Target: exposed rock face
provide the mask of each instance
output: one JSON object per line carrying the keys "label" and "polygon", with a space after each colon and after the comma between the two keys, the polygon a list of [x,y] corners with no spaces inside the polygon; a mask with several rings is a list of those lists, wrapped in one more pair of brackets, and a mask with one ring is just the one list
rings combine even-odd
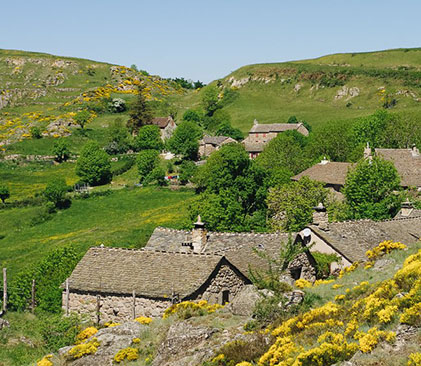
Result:
{"label": "exposed rock face", "polygon": [[346,86],[343,86],[337,93],[334,99],[337,100],[344,98],[346,98],[346,100],[348,100],[359,95],[361,93],[360,92],[359,88],[355,87],[352,87],[350,88]]}
{"label": "exposed rock face", "polygon": [[213,328],[202,326],[196,326],[187,321],[184,321],[173,324],[170,328],[165,339],[159,347],[157,356],[152,363],[152,366],[177,366],[175,365],[191,366],[200,365],[202,361],[213,356],[213,351],[208,345],[209,340],[218,330]]}
{"label": "exposed rock face", "polygon": [[[130,322],[110,328],[105,328],[98,331],[94,336],[100,344],[95,355],[89,355],[77,360],[67,360],[65,365],[74,366],[104,366],[113,365],[113,359],[115,354],[120,350],[129,347],[132,343],[133,338],[137,338],[143,330],[147,330],[147,326],[139,324],[138,322]],[[66,359],[66,354],[75,346],[70,346],[59,349],[59,354],[62,359]]]}
{"label": "exposed rock face", "polygon": [[303,291],[299,290],[293,290],[295,291],[288,292],[284,294],[284,296],[287,300],[288,301],[284,304],[282,304],[282,307],[284,307],[287,309],[292,306],[295,305],[299,305],[304,299],[305,294]]}
{"label": "exposed rock face", "polygon": [[302,85],[300,84],[296,84],[294,87],[294,91],[297,92],[302,88]]}
{"label": "exposed rock face", "polygon": [[260,297],[259,293],[254,285],[245,285],[241,290],[234,298],[231,303],[226,308],[235,315],[251,316],[256,303],[261,297]]}

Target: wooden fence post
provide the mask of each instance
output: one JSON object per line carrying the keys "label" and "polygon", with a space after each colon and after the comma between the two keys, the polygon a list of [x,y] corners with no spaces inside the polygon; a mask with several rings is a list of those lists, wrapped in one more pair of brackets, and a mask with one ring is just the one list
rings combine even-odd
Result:
{"label": "wooden fence post", "polygon": [[66,316],[69,316],[69,299],[70,295],[69,290],[69,280],[67,277],[65,284],[66,287],[65,292],[66,290],[65,297],[65,312]]}
{"label": "wooden fence post", "polygon": [[34,313],[35,305],[35,279],[32,280],[31,298],[31,312]]}
{"label": "wooden fence post", "polygon": [[3,312],[6,312],[7,310],[7,268],[3,268]]}
{"label": "wooden fence post", "polygon": [[137,318],[136,317],[136,297],[135,290],[133,290],[133,319]]}
{"label": "wooden fence post", "polygon": [[101,309],[100,300],[100,295],[97,295],[96,300],[96,315],[97,317],[96,322],[98,326],[100,322],[100,307]]}

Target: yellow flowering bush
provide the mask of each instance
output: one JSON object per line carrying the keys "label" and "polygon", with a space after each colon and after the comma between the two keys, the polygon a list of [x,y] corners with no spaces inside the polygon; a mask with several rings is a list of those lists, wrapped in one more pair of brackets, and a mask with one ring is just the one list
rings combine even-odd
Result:
{"label": "yellow flowering bush", "polygon": [[124,360],[131,361],[137,360],[139,357],[139,350],[135,348],[129,347],[127,347],[117,352],[112,360],[116,363],[120,363],[124,361]]}
{"label": "yellow flowering bush", "polygon": [[115,323],[111,321],[104,323],[104,326],[108,328],[114,327],[120,325],[120,323]]}
{"label": "yellow flowering bush", "polygon": [[53,366],[53,362],[50,359],[54,356],[51,354],[49,355],[44,356],[41,360],[37,362],[37,366]]}
{"label": "yellow flowering bush", "polygon": [[133,344],[139,344],[141,342],[140,338],[133,338],[132,341]]}
{"label": "yellow flowering bush", "polygon": [[345,285],[339,284],[333,284],[332,287],[332,289],[338,289],[343,287]]}
{"label": "yellow flowering bush", "polygon": [[402,323],[411,325],[416,326],[420,326],[421,324],[421,302],[418,303],[406,309],[400,317],[400,322]]}
{"label": "yellow flowering bush", "polygon": [[76,345],[71,349],[68,351],[67,356],[71,359],[77,359],[87,355],[94,354],[96,353],[97,349],[100,345],[100,344],[97,339],[98,338],[93,338],[91,341]]}
{"label": "yellow flowering bush", "polygon": [[189,301],[185,301],[171,306],[164,311],[163,318],[165,319],[174,314],[176,314],[182,318],[186,319],[192,316],[198,315],[199,316],[215,312],[217,310],[223,308],[223,305],[217,304],[210,304],[205,300],[201,300],[197,302]]}
{"label": "yellow flowering bush", "polygon": [[76,339],[78,343],[81,343],[94,335],[98,332],[98,329],[94,327],[88,327],[86,328],[76,336]]}
{"label": "yellow flowering bush", "polygon": [[316,287],[323,284],[329,284],[335,281],[334,279],[329,279],[331,280],[316,280],[313,286]]}
{"label": "yellow flowering bush", "polygon": [[295,281],[295,286],[301,289],[306,288],[312,287],[312,283],[304,279],[299,279]]}
{"label": "yellow flowering bush", "polygon": [[408,360],[407,366],[421,366],[421,353],[419,352],[417,353],[413,353],[409,355],[409,359]]}
{"label": "yellow flowering bush", "polygon": [[338,276],[338,278],[341,278],[346,274],[350,273],[354,271],[358,268],[359,264],[360,263],[356,261],[350,266],[343,268],[340,272]]}
{"label": "yellow flowering bush", "polygon": [[389,342],[394,341],[396,334],[393,332],[380,331],[375,327],[370,329],[369,329],[367,333],[357,331],[354,336],[354,340],[355,339],[359,340],[359,348],[362,352],[366,353],[371,352],[380,341],[385,340]]}
{"label": "yellow flowering bush", "polygon": [[407,246],[399,242],[393,242],[392,240],[388,240],[382,242],[376,247],[371,250],[366,251],[366,255],[369,259],[374,260],[384,255],[389,253],[393,250],[401,249],[405,249],[408,247]]}
{"label": "yellow flowering bush", "polygon": [[134,320],[141,324],[148,325],[153,321],[153,319],[149,317],[141,316],[138,317]]}

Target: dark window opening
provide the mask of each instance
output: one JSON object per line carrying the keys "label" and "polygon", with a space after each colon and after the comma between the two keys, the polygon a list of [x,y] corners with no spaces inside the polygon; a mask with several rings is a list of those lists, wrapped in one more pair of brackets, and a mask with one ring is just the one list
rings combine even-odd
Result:
{"label": "dark window opening", "polygon": [[302,268],[303,267],[297,267],[295,268],[291,268],[290,271],[291,277],[295,280],[297,280],[301,278]]}
{"label": "dark window opening", "polygon": [[229,296],[230,292],[229,290],[226,290],[222,291],[222,305],[223,305],[229,302]]}

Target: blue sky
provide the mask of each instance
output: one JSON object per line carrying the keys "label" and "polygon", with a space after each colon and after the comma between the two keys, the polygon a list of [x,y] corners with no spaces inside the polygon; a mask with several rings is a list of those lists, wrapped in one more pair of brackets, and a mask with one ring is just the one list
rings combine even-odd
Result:
{"label": "blue sky", "polygon": [[284,61],[316,57],[331,53],[365,51],[404,47],[421,47],[421,0],[298,0],[292,1],[276,0],[158,0],[152,1],[136,0],[81,0],[2,1],[0,29],[0,48],[45,52],[65,56],[79,57],[129,66],[134,63],[140,68],[165,77],[183,77],[207,82],[222,77],[245,64]]}

